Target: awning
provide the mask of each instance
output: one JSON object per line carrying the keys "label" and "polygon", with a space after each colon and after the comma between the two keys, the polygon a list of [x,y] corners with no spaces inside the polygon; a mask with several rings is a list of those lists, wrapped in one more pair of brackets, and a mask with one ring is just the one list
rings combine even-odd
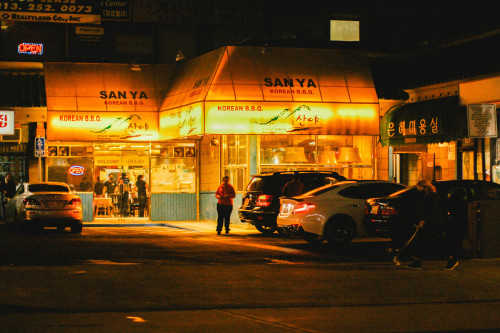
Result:
{"label": "awning", "polygon": [[423,144],[447,142],[461,139],[468,136],[467,131],[466,108],[459,106],[459,96],[452,96],[443,98],[400,105],[389,110],[383,117],[380,124],[380,132],[381,142],[383,146],[395,146],[415,144]]}
{"label": "awning", "polygon": [[160,110],[160,140],[208,134],[320,134],[343,135],[379,135],[379,104],[366,56],[363,52],[337,50],[227,46],[199,57],[179,63]]}

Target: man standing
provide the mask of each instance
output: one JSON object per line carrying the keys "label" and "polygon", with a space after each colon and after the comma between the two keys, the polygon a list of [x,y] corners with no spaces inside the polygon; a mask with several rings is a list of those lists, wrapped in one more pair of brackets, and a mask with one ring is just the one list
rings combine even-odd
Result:
{"label": "man standing", "polygon": [[105,188],[106,188],[106,192],[108,196],[114,193],[115,192],[116,184],[117,186],[116,181],[115,183],[112,173],[111,175],[110,173],[109,178],[104,184]]}
{"label": "man standing", "polygon": [[235,191],[232,185],[229,184],[229,176],[224,176],[222,180],[222,184],[218,188],[215,195],[218,200],[217,207],[217,212],[218,216],[217,221],[217,234],[220,235],[224,224],[226,230],[226,234],[230,234],[229,233],[230,216],[233,209],[233,198],[235,198]]}
{"label": "man standing", "polygon": [[144,212],[147,200],[147,190],[148,192],[147,184],[143,179],[144,175],[139,175],[137,178],[136,184],[135,184],[138,196],[139,204],[139,208],[138,206],[139,212],[139,217],[144,217]]}

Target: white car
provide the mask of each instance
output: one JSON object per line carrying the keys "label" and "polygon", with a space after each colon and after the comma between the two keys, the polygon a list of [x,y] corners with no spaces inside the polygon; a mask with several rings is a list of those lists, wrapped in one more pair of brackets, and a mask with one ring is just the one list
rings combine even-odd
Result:
{"label": "white car", "polygon": [[19,231],[26,229],[40,229],[46,227],[56,227],[61,230],[70,227],[73,233],[82,233],[82,202],[79,196],[75,195],[66,183],[56,182],[41,182],[39,183],[25,183],[19,186],[14,197],[8,201],[5,207],[5,214],[4,218],[7,227]]}
{"label": "white car", "polygon": [[331,243],[337,242],[348,243],[357,236],[366,236],[367,234],[362,224],[366,200],[370,198],[384,197],[407,187],[399,183],[377,180],[358,180],[354,181],[344,181],[333,184],[326,185],[293,198],[280,197],[280,210],[277,220],[278,228],[285,230],[299,230],[305,240],[309,242],[321,242],[325,239]]}

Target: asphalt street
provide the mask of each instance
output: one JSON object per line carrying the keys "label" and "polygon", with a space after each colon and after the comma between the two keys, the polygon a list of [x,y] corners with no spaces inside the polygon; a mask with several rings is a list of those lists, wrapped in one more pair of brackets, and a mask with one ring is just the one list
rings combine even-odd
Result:
{"label": "asphalt street", "polygon": [[13,234],[0,228],[0,307],[0,331],[13,332],[230,332],[238,331],[249,332],[405,332],[498,331],[500,327],[500,259],[464,258],[453,272],[443,270],[444,261],[435,258],[424,262],[424,270],[413,270],[394,265],[385,250],[389,243],[383,239],[360,239],[346,247],[334,247],[324,244],[313,246],[297,238],[261,234],[253,228],[243,225],[233,226],[230,235],[216,235],[214,222],[156,222],[144,225],[99,223],[87,224],[81,236],[50,229],[35,234]]}

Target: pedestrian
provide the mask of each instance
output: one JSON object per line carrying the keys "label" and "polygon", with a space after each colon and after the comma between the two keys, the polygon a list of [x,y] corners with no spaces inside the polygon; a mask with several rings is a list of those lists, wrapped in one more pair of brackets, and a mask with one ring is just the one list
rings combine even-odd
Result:
{"label": "pedestrian", "polygon": [[5,177],[5,183],[3,187],[4,197],[11,199],[15,196],[16,190],[16,184],[13,178],[13,177],[12,173],[8,172]]}
{"label": "pedestrian", "polygon": [[117,185],[112,174],[110,174],[108,179],[104,184],[105,189],[106,187],[106,194],[109,196],[115,193],[115,189]]}
{"label": "pedestrian", "polygon": [[417,204],[417,224],[416,226],[419,230],[408,248],[409,252],[413,259],[413,262],[406,267],[416,269],[422,269],[422,263],[421,259],[425,253],[429,250],[433,240],[435,240],[441,235],[442,231],[441,211],[440,207],[439,198],[435,187],[428,181],[423,180],[417,183],[417,189],[420,193],[420,199]]}
{"label": "pedestrian", "polygon": [[227,234],[229,234],[230,215],[231,215],[233,208],[233,198],[235,198],[235,191],[232,185],[229,184],[229,177],[225,175],[222,179],[222,184],[218,188],[215,195],[218,200],[217,205],[217,212],[218,216],[217,221],[217,234],[220,235],[223,227],[224,226]]}
{"label": "pedestrian", "polygon": [[139,175],[137,178],[136,184],[135,185],[138,196],[139,205],[138,207],[139,213],[139,217],[144,217],[144,212],[147,201],[147,197],[148,187],[146,181],[143,180],[144,175]]}
{"label": "pedestrian", "polygon": [[288,197],[292,197],[297,196],[303,193],[304,193],[305,186],[304,185],[300,179],[299,171],[295,171],[292,177],[292,180],[287,183],[284,187],[282,193],[282,195]]}

